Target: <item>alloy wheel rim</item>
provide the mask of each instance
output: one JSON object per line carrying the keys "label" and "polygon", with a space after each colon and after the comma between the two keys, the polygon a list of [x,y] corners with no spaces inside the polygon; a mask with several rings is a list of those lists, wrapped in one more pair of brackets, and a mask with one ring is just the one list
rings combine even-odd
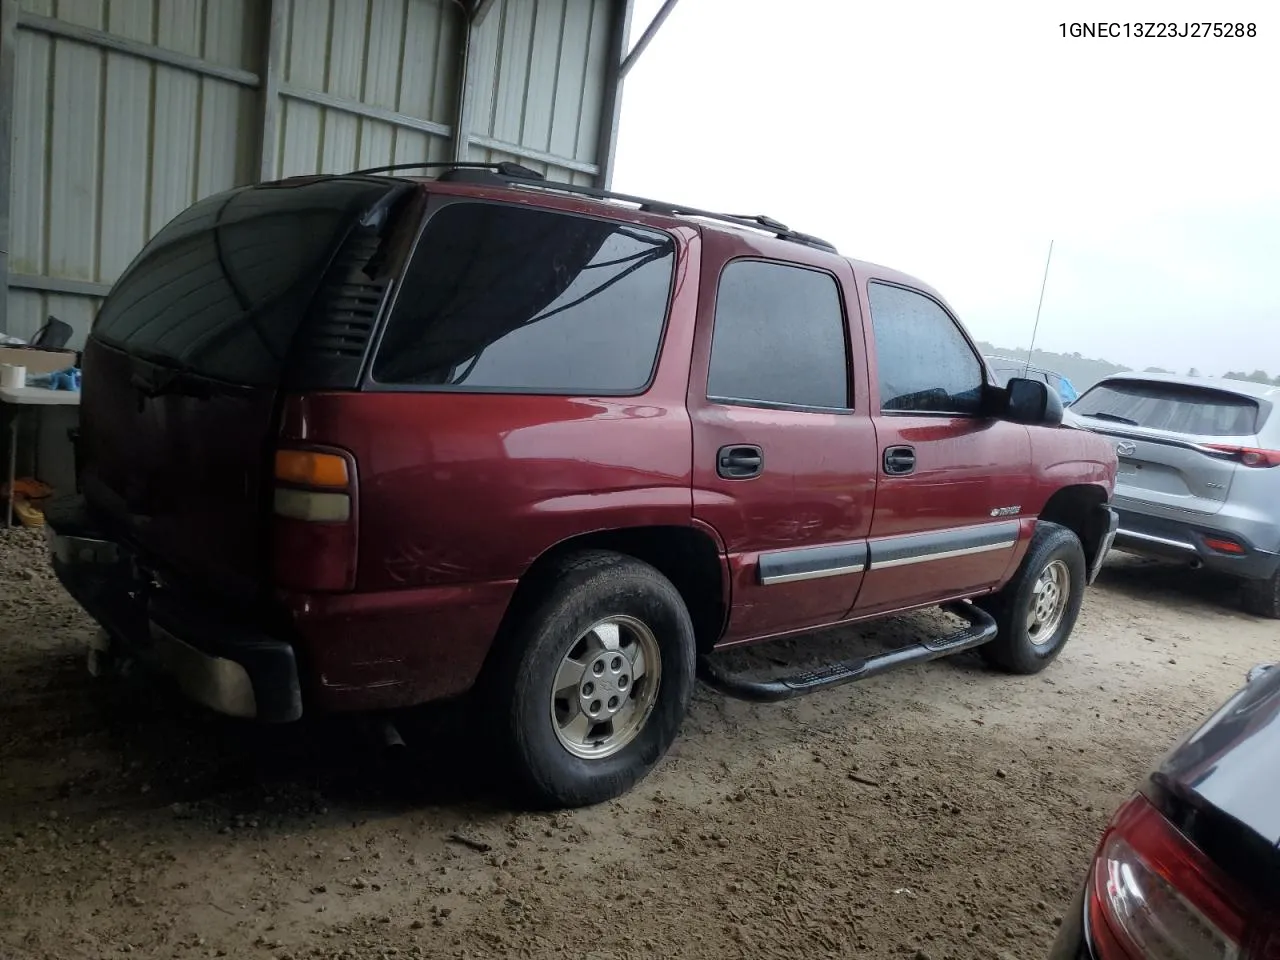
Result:
{"label": "alloy wheel rim", "polygon": [[1031,643],[1038,647],[1046,646],[1054,640],[1065,616],[1071,593],[1069,570],[1065,562],[1056,558],[1048,564],[1041,573],[1033,588],[1027,622],[1027,630]]}
{"label": "alloy wheel rim", "polygon": [[585,759],[602,759],[615,754],[633,740],[644,727],[656,704],[662,669],[661,656],[656,637],[646,624],[632,617],[617,614],[598,621],[580,635],[565,654],[553,679],[550,701],[551,722],[559,742],[570,754]]}

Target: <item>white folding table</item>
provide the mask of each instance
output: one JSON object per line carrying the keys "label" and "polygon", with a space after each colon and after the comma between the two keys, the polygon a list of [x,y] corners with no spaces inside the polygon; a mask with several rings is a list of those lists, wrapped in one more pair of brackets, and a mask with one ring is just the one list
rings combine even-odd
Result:
{"label": "white folding table", "polygon": [[9,411],[10,435],[7,478],[7,507],[5,516],[7,525],[14,525],[13,512],[16,478],[19,424],[22,415],[35,408],[47,406],[78,406],[80,401],[79,391],[55,390],[39,387],[0,387],[0,404],[14,408]]}

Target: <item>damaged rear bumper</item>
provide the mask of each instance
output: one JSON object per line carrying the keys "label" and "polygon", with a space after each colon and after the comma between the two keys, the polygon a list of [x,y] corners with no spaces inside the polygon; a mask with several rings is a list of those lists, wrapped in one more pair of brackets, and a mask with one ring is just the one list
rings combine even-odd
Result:
{"label": "damaged rear bumper", "polygon": [[125,547],[106,538],[78,520],[74,509],[63,508],[47,518],[46,533],[53,570],[73,598],[103,627],[110,640],[90,653],[91,663],[106,656],[130,658],[173,680],[188,698],[222,714],[268,722],[289,722],[302,716],[302,699],[294,648],[285,641],[265,634],[258,626],[228,616],[212,604],[199,602],[158,585]]}

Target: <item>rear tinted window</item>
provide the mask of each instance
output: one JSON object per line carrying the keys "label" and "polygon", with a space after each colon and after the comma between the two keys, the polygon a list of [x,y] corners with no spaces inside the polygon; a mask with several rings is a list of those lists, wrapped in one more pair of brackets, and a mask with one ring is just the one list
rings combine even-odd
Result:
{"label": "rear tinted window", "polygon": [[1191,435],[1220,437],[1251,436],[1258,432],[1259,405],[1251,399],[1220,391],[1172,385],[1131,381],[1117,381],[1094,386],[1072,405],[1072,411],[1081,415],[1132,423],[1144,427]]}
{"label": "rear tinted window", "polygon": [[582,394],[624,394],[642,391],[652,375],[665,321],[675,258],[674,241],[666,234],[636,226],[510,205],[456,202],[434,213],[421,237],[375,359],[372,376],[380,383],[441,389]]}
{"label": "rear tinted window", "polygon": [[242,189],[217,195],[194,204],[163,228],[145,247],[113,289],[95,321],[94,335],[104,343],[154,361],[175,366],[215,379],[255,385],[275,382],[308,302],[348,224],[395,188],[375,181],[334,179],[297,185]]}

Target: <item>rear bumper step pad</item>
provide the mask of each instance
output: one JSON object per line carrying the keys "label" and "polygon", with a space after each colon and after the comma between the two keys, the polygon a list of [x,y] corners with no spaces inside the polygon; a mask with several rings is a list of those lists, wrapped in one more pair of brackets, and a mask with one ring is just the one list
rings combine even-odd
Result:
{"label": "rear bumper step pad", "polygon": [[968,625],[955,633],[897,648],[875,655],[850,659],[779,678],[760,680],[731,675],[714,664],[710,655],[699,657],[698,676],[709,686],[730,697],[757,702],[777,702],[870,677],[908,664],[925,662],[982,645],[995,638],[997,631],[996,621],[988,614],[968,601],[944,605],[943,610],[966,621]]}

